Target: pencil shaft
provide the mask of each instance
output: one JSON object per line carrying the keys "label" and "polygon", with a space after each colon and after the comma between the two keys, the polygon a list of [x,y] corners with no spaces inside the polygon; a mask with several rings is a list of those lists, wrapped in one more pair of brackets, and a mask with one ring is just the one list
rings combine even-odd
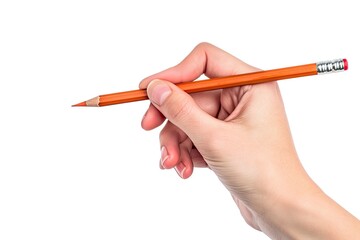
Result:
{"label": "pencil shaft", "polygon": [[[308,76],[317,74],[316,63],[310,64],[284,68],[250,73],[231,76],[198,81],[192,82],[186,82],[177,84],[177,86],[183,90],[188,93],[193,93],[218,89],[227,88],[245,85],[261,83],[278,80],[300,77],[304,76]],[[144,100],[149,99],[147,95],[146,90],[143,89],[139,90],[135,90],[123,92],[101,95],[99,101],[98,106],[104,106],[124,103]]]}

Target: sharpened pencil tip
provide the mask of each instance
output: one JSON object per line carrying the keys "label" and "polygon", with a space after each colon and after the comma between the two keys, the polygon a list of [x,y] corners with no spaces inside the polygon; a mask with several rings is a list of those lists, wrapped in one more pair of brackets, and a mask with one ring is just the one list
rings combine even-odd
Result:
{"label": "sharpened pencil tip", "polygon": [[72,107],[85,106],[87,106],[86,101],[76,104],[72,105]]}

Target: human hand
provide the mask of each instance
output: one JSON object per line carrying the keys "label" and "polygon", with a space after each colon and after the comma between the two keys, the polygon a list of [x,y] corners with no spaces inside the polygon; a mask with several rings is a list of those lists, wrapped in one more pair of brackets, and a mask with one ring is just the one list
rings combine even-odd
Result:
{"label": "human hand", "polygon": [[188,95],[172,83],[193,81],[203,74],[211,78],[257,71],[260,70],[243,62],[231,55],[210,44],[204,43],[199,45],[178,65],[144,79],[140,84],[140,88],[147,88],[151,104],[142,121],[142,127],[148,131],[161,125],[166,118],[168,121],[160,134],[161,157],[160,166],[167,169],[174,168],[182,178],[188,178],[192,173],[194,167],[201,167],[208,166],[219,178],[232,195],[244,218],[251,226],[266,233],[270,236],[278,235],[278,230],[286,225],[282,222],[286,216],[281,215],[278,207],[280,203],[287,207],[299,197],[299,193],[306,198],[312,196],[323,196],[322,192],[309,178],[298,159],[289,128],[280,92],[276,82],[238,87]]}
{"label": "human hand", "polygon": [[[260,70],[239,60],[227,53],[209,44],[200,44],[178,65],[143,80],[140,84],[140,88],[148,88],[149,97],[153,101],[142,121],[143,128],[149,130],[159,126],[165,119],[164,114],[169,120],[160,135],[161,157],[160,166],[164,168],[175,168],[182,178],[188,178],[192,173],[194,166],[209,166],[229,190],[242,211],[247,221],[255,228],[259,228],[248,215],[247,208],[243,206],[242,202],[254,203],[254,196],[256,196],[258,205],[262,205],[263,196],[260,190],[266,192],[278,177],[293,176],[291,169],[301,169],[291,138],[279,90],[275,82],[194,94],[190,97],[169,82],[176,83],[196,80],[202,73],[211,78],[256,71]],[[155,79],[162,79],[170,82],[152,81]],[[168,95],[166,101],[164,96]]]}

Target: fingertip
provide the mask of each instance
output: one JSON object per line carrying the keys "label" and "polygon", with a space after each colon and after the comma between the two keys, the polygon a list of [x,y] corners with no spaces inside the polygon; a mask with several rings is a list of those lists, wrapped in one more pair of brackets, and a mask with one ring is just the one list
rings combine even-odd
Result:
{"label": "fingertip", "polygon": [[181,152],[181,159],[175,167],[175,169],[178,174],[181,178],[185,179],[189,178],[192,174],[194,166],[191,158],[190,157],[190,153],[187,151],[185,150]]}
{"label": "fingertip", "polygon": [[172,154],[172,155],[169,154],[166,158],[162,157],[161,160],[161,164],[164,169],[169,169],[173,168],[178,164],[178,160],[177,156]]}
{"label": "fingertip", "polygon": [[164,170],[165,169],[162,164],[162,160],[160,158],[159,164],[159,168],[162,170]]}
{"label": "fingertip", "polygon": [[185,162],[179,162],[175,167],[175,169],[177,173],[182,179],[186,179],[190,177],[192,175],[193,171],[193,167],[191,166],[187,166],[183,163]]}
{"label": "fingertip", "polygon": [[146,89],[148,85],[151,80],[150,81],[149,77],[145,78],[144,79],[140,81],[139,85],[139,89]]}
{"label": "fingertip", "polygon": [[181,178],[186,179],[187,179],[191,176],[193,172],[193,168],[185,168],[185,170],[183,172],[183,177]]}
{"label": "fingertip", "polygon": [[164,115],[160,112],[151,104],[150,104],[148,108],[141,121],[141,127],[145,130],[151,130],[161,125],[165,120],[165,119]]}

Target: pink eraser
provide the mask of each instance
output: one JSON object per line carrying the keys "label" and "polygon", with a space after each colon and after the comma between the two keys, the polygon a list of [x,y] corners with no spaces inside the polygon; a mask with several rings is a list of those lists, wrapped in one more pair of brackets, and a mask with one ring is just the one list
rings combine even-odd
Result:
{"label": "pink eraser", "polygon": [[343,60],[344,64],[344,70],[348,70],[348,63],[347,59],[344,58]]}

